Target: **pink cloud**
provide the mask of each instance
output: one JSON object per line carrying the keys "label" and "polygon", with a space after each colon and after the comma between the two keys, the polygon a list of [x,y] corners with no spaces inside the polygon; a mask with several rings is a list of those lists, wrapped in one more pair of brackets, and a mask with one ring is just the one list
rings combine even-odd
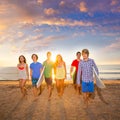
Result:
{"label": "pink cloud", "polygon": [[112,0],[111,3],[112,6],[117,5],[119,1],[120,0]]}

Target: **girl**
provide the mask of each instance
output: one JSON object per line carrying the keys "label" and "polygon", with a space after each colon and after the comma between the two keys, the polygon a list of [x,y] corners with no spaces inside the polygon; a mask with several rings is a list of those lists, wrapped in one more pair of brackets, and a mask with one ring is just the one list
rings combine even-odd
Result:
{"label": "girl", "polygon": [[94,84],[93,80],[94,82],[93,75],[93,66],[97,72],[97,74],[99,74],[98,69],[94,61],[94,60],[89,58],[89,51],[87,49],[83,49],[82,52],[83,59],[79,64],[77,78],[77,83],[80,87],[80,79],[82,75],[82,89],[84,101],[86,103],[86,107],[88,107],[89,95],[89,94],[94,92]]}
{"label": "girl", "polygon": [[[42,70],[42,64],[38,62],[37,63],[38,57],[36,54],[32,54],[31,59],[32,57],[33,63],[30,64],[30,74],[32,82],[33,89],[33,93],[35,98],[38,96],[37,91],[38,90],[36,86],[38,80],[40,76],[40,74]],[[41,87],[40,88],[41,90]],[[41,94],[41,91],[40,92]]]}
{"label": "girl", "polygon": [[23,94],[23,98],[26,94],[27,96],[27,91],[25,86],[27,78],[28,80],[29,78],[28,65],[26,63],[26,58],[22,55],[20,56],[19,57],[19,64],[17,66],[18,71],[19,75],[19,84],[21,91],[21,93]]}
{"label": "girl", "polygon": [[62,96],[64,91],[64,81],[66,77],[66,65],[64,61],[63,60],[61,55],[57,55],[56,58],[55,66],[54,70],[55,68],[54,72],[55,70],[55,75],[56,85],[58,93],[58,96]]}

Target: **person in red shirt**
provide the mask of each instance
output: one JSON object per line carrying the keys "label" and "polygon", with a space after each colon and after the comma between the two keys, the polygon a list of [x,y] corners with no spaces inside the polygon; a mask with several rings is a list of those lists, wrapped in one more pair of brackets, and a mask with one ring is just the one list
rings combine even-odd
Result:
{"label": "person in red shirt", "polygon": [[[81,59],[80,60],[81,54],[82,53],[78,51],[76,54],[77,59],[76,57],[75,61],[74,59],[71,65],[70,71],[70,75],[73,80],[73,84],[76,91],[76,93],[78,89],[77,86],[76,82],[77,78],[78,66]],[[74,73],[74,78],[73,76]],[[80,94],[80,89],[79,92]]]}

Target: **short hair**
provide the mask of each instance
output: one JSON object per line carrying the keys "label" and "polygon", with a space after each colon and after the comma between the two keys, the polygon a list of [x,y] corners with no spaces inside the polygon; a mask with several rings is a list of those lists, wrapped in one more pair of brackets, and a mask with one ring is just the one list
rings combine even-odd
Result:
{"label": "short hair", "polygon": [[51,52],[47,52],[47,56],[49,53],[51,56]]}
{"label": "short hair", "polygon": [[88,55],[89,57],[89,50],[87,49],[83,49],[82,51],[82,55],[84,53]]}
{"label": "short hair", "polygon": [[37,60],[38,60],[38,56],[39,55],[35,54],[32,54],[31,58],[33,58],[34,55],[35,55]]}
{"label": "short hair", "polygon": [[76,54],[76,55],[80,54],[81,56],[81,52],[79,50]]}

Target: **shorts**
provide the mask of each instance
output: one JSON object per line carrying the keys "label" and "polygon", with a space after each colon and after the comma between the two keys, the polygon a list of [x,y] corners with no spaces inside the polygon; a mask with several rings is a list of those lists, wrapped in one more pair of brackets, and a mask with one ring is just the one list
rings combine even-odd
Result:
{"label": "shorts", "polygon": [[94,92],[94,83],[92,82],[83,82],[82,80],[82,92]]}
{"label": "shorts", "polygon": [[36,86],[37,82],[39,78],[32,78],[32,86]]}
{"label": "shorts", "polygon": [[47,85],[52,85],[52,78],[45,78],[45,81]]}

